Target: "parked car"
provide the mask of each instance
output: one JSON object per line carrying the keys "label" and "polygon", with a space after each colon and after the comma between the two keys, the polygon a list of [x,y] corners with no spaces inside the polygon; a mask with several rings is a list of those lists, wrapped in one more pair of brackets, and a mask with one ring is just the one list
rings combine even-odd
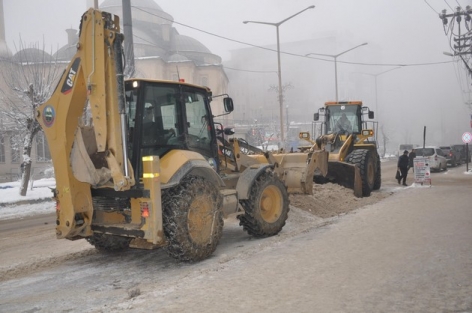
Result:
{"label": "parked car", "polygon": [[[466,162],[467,157],[466,145],[464,144],[455,144],[450,146],[459,153],[462,162]],[[470,145],[469,144],[468,162],[471,162],[471,158],[472,158],[471,154],[472,150],[472,146]]]}
{"label": "parked car", "polygon": [[447,170],[447,160],[445,155],[442,150],[438,147],[434,146],[428,146],[430,147],[421,148],[417,148],[416,151],[416,156],[419,157],[425,157],[428,159],[428,163],[431,171],[436,171]]}
{"label": "parked car", "polygon": [[457,165],[462,163],[462,160],[460,152],[452,147],[453,146],[440,146],[440,148],[446,156],[447,164],[449,164],[453,167],[455,167]]}

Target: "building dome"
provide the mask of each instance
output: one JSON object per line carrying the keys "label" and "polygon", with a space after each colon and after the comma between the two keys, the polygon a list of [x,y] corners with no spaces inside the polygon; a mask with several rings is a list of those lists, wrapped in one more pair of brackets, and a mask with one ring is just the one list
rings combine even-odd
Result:
{"label": "building dome", "polygon": [[197,40],[193,38],[183,35],[176,34],[173,38],[172,46],[172,50],[176,52],[193,52],[206,53],[211,54],[211,51],[207,48],[201,43]]}
{"label": "building dome", "polygon": [[[145,21],[157,24],[169,24],[169,25],[173,23],[173,17],[169,14],[163,11],[160,6],[156,4],[153,0],[132,0],[131,12],[133,21],[133,24],[135,20]],[[122,0],[106,0],[100,5],[100,9],[102,10],[122,17]]]}
{"label": "building dome", "polygon": [[[134,54],[135,58],[140,58],[157,57],[170,62],[181,62],[192,61],[198,66],[212,64],[221,64],[221,58],[213,54],[207,47],[197,40],[188,36],[182,35],[172,26],[173,22],[173,17],[169,14],[163,11],[161,7],[152,0],[133,0],[131,10],[133,30],[133,36]],[[76,51],[75,45],[78,39],[75,29],[67,30],[69,40],[67,45],[58,50],[54,55],[59,61],[68,61],[75,55]],[[122,0],[105,0],[100,6],[101,10],[114,14],[118,16],[122,16]]]}
{"label": "building dome", "polygon": [[77,47],[78,37],[77,30],[70,28],[72,29],[67,29],[66,31],[68,35],[68,43],[57,51],[53,56],[56,60],[61,61],[70,61],[73,57],[77,51]]}
{"label": "building dome", "polygon": [[72,44],[74,45],[67,45],[61,48],[55,53],[53,55],[54,58],[58,60],[56,61],[70,61],[76,53],[77,52],[77,48],[76,44]]}
{"label": "building dome", "polygon": [[39,63],[50,63],[54,61],[54,59],[51,55],[44,51],[36,48],[27,48],[19,51],[14,55],[13,56],[13,60],[18,62]]}

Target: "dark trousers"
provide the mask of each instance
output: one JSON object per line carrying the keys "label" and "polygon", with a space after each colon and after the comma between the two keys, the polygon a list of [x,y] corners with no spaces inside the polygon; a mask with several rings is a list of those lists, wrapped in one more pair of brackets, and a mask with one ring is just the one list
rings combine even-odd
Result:
{"label": "dark trousers", "polygon": [[401,166],[400,170],[401,174],[401,179],[403,180],[403,184],[406,184],[406,180],[408,173],[408,168],[402,168]]}

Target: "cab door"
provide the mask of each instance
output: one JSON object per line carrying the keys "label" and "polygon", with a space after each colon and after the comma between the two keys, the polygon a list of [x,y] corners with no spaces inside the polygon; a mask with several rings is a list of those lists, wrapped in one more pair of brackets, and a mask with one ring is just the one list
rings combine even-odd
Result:
{"label": "cab door", "polygon": [[217,153],[216,136],[214,130],[213,117],[209,105],[209,100],[206,94],[199,90],[186,87],[182,87],[182,101],[186,132],[186,142],[188,149],[201,154],[208,159],[209,158],[217,158]]}

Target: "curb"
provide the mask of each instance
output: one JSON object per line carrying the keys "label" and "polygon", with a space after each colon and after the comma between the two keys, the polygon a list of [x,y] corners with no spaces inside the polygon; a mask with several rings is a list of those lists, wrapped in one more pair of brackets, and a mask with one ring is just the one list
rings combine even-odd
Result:
{"label": "curb", "polygon": [[0,203],[0,207],[13,206],[29,204],[33,204],[45,202],[51,201],[49,202],[54,202],[52,198],[44,198],[42,199],[28,199],[12,202]]}

